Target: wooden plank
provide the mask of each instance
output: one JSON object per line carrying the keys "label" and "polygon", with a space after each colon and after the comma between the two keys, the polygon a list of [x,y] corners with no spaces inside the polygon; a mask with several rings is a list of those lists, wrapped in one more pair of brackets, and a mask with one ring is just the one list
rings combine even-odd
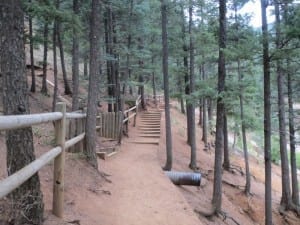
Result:
{"label": "wooden plank", "polygon": [[106,158],[106,152],[96,152],[97,156],[102,159],[105,160]]}
{"label": "wooden plank", "polygon": [[139,125],[139,128],[160,128],[160,125],[156,124],[150,124],[146,125]]}
{"label": "wooden plank", "polygon": [[150,127],[146,128],[139,128],[139,130],[144,131],[160,131],[160,128],[154,128],[156,127],[152,128],[154,127]]}
{"label": "wooden plank", "polygon": [[111,138],[115,139],[116,125],[116,113],[114,113],[113,112],[112,116],[111,120],[112,118],[111,133]]}
{"label": "wooden plank", "polygon": [[160,134],[142,134],[138,135],[138,137],[151,138],[160,138]]}
{"label": "wooden plank", "polygon": [[139,140],[133,141],[130,143],[141,144],[153,144],[158,145],[159,144],[159,140],[157,139],[153,140]]}
{"label": "wooden plank", "polygon": [[160,131],[142,131],[142,134],[160,134]]}

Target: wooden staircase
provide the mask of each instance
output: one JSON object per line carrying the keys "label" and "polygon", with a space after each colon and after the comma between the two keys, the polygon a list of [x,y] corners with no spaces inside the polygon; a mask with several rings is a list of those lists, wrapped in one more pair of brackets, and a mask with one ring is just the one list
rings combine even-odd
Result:
{"label": "wooden staircase", "polygon": [[138,123],[138,128],[140,132],[136,139],[137,140],[132,141],[132,143],[139,144],[150,144],[157,145],[159,144],[160,134],[160,129],[161,111],[159,110],[152,110],[154,111],[149,111],[144,113],[140,118],[139,125]]}

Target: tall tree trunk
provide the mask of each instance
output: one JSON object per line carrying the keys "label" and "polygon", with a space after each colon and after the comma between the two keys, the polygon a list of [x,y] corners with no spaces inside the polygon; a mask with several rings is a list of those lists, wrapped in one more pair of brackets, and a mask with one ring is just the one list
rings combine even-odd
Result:
{"label": "tall tree trunk", "polygon": [[[55,18],[53,28],[53,67],[54,85],[53,99],[52,106],[52,111],[54,112],[56,108],[57,97],[58,87],[58,81],[57,74],[58,76],[57,63],[57,28],[57,18]],[[56,0],[58,1],[60,0]]]}
{"label": "tall tree trunk", "polygon": [[[72,104],[72,111],[74,111],[78,110],[79,106],[79,60],[79,39],[77,31],[74,27],[73,29],[73,34],[72,53],[72,81],[73,85]],[[76,16],[80,15],[79,14],[79,1],[77,0],[73,0],[73,11]]]}
{"label": "tall tree trunk", "polygon": [[239,99],[240,103],[240,117],[242,124],[241,123],[242,135],[242,139],[244,156],[245,164],[246,178],[245,193],[247,196],[251,193],[250,188],[251,190],[251,176],[249,166],[248,151],[247,144],[246,127],[244,115],[244,110],[243,91],[243,83],[242,85],[243,80],[243,76],[240,70],[240,61],[238,58],[238,77],[240,85]]}
{"label": "tall tree trunk", "polygon": [[64,53],[63,44],[61,36],[62,31],[61,30],[61,24],[58,20],[57,36],[58,44],[60,53],[61,63],[63,77],[64,85],[64,89],[65,89],[64,93],[67,95],[71,95],[72,93],[67,77],[67,73],[65,65]]}
{"label": "tall tree trunk", "polygon": [[87,78],[88,76],[88,55],[87,57],[88,53],[85,57],[84,55],[84,60],[83,58],[84,61],[84,65],[83,63],[84,67],[84,77]]}
{"label": "tall tree trunk", "polygon": [[113,43],[113,51],[112,51],[114,58],[114,63],[113,61],[114,67],[114,75],[113,73],[114,78],[115,90],[114,94],[115,100],[115,109],[114,111],[116,112],[121,110],[122,112],[121,99],[120,83],[119,72],[119,56],[117,52],[117,33],[116,26],[117,22],[116,21],[116,17],[114,12],[112,12],[112,25]]}
{"label": "tall tree trunk", "polygon": [[[110,54],[111,54],[112,42],[110,22],[111,16],[111,11],[110,7],[107,6],[106,9],[104,24],[105,22],[105,34],[106,52],[106,57],[111,57]],[[108,83],[107,87],[108,95],[109,99],[112,99],[113,97],[113,89],[112,70],[112,61],[109,59],[106,60],[107,74],[107,83]],[[108,103],[108,112],[112,112],[113,110],[113,108],[112,101],[109,100]]]}
{"label": "tall tree trunk", "polygon": [[230,170],[230,163],[229,150],[228,139],[228,135],[227,118],[226,111],[225,109],[224,116],[224,124],[223,128],[224,138],[224,155],[223,164],[223,168],[228,171]]}
{"label": "tall tree trunk", "polygon": [[[156,89],[155,73],[155,72],[153,68],[152,75],[152,85],[154,100],[155,105],[157,105],[157,102]],[[151,62],[154,69],[154,56],[155,55],[152,55],[151,60]]]}
{"label": "tall tree trunk", "polygon": [[[205,96],[203,98],[203,117],[202,134],[202,140],[204,143],[204,150],[207,150],[208,146],[208,129],[207,122],[208,124],[207,117],[207,100]],[[202,78],[203,82],[206,78],[205,65],[204,63],[203,63],[201,67]],[[203,55],[202,58],[204,59]]]}
{"label": "tall tree trunk", "polygon": [[168,43],[167,38],[168,40],[167,31],[167,5],[166,0],[161,0],[161,4],[162,26],[162,57],[163,55],[162,61],[163,75],[165,106],[165,114],[166,146],[166,163],[164,167],[162,168],[165,170],[171,170],[172,168],[172,141],[171,124],[170,113],[169,96],[169,92],[168,61]]}
{"label": "tall tree trunk", "polygon": [[48,94],[47,81],[47,63],[48,45],[48,35],[49,31],[48,24],[48,20],[46,17],[44,24],[43,42],[44,47],[43,60],[43,75],[41,91],[42,94],[46,95]]}
{"label": "tall tree trunk", "polygon": [[29,32],[30,48],[30,55],[31,71],[31,76],[32,78],[30,91],[34,93],[36,90],[35,72],[34,61],[34,53],[33,38],[33,34],[32,21],[32,17],[33,16],[29,15]]}
{"label": "tall tree trunk", "polygon": [[224,120],[225,108],[223,100],[222,95],[225,89],[226,68],[225,67],[225,55],[224,50],[226,47],[226,0],[219,0],[219,25],[220,23],[219,32],[219,50],[218,73],[218,87],[217,110],[216,126],[215,149],[215,156],[214,177],[213,196],[212,203],[215,209],[215,213],[219,213],[221,211],[222,199],[222,159],[224,144],[223,130],[224,128]]}
{"label": "tall tree trunk", "polygon": [[[126,74],[125,81],[123,87],[123,94],[125,94],[126,90],[126,83],[131,77],[130,59],[131,54],[130,53],[131,49],[132,37],[132,25],[133,7],[133,0],[130,0],[129,6],[129,10],[128,27],[128,32],[129,32],[127,36],[127,46],[126,63]],[[129,87],[131,95],[132,95],[132,89],[131,84]]]}
{"label": "tall tree trunk", "polygon": [[203,125],[203,98],[201,97],[199,101],[199,119],[198,124],[201,128]]}
{"label": "tall tree trunk", "polygon": [[[139,84],[139,89],[138,91],[141,96],[141,105],[142,109],[145,109],[145,105],[144,90],[144,75],[143,73],[144,63],[143,59],[140,58],[138,64],[139,62],[139,74],[138,78]],[[138,50],[141,51],[144,49],[144,42],[142,38],[140,36],[138,39]]]}
{"label": "tall tree trunk", "polygon": [[100,44],[101,36],[101,0],[92,0],[91,21],[90,28],[91,26],[90,43],[90,68],[88,96],[87,114],[86,123],[86,139],[85,154],[89,163],[96,168],[98,167],[97,157],[95,152],[96,150],[96,131],[97,101],[98,87],[100,76],[99,72],[101,71],[99,67],[101,62],[101,48]]}
{"label": "tall tree trunk", "polygon": [[[186,37],[185,18],[184,9],[183,4],[180,5],[181,9],[181,18],[182,36],[183,46],[182,46],[184,54],[183,58],[184,70],[184,75],[185,93],[187,97],[190,93],[190,83],[189,78],[188,55],[188,47],[186,41]],[[190,109],[190,105],[188,100],[186,100],[186,112],[187,118],[187,143],[190,144],[190,133],[189,135],[190,129]]]}
{"label": "tall tree trunk", "polygon": [[[292,76],[290,71],[288,71],[288,96],[289,116],[289,131],[290,149],[291,167],[292,187],[292,201],[294,204],[299,206],[299,190],[297,174],[296,152],[295,128],[294,119],[293,98],[292,80],[291,76]],[[287,63],[287,68],[289,68],[289,63]]]}
{"label": "tall tree trunk", "polygon": [[[279,133],[280,150],[281,162],[281,168],[282,196],[280,205],[284,211],[290,208],[292,201],[291,196],[290,183],[289,170],[289,166],[287,152],[286,130],[285,111],[284,95],[283,90],[284,85],[283,78],[283,70],[281,64],[281,60],[277,59],[276,62],[277,84],[278,92],[278,111]],[[279,7],[279,2],[275,0],[275,15],[276,37],[276,49],[279,50],[281,43],[281,29],[280,27],[281,25]]]}
{"label": "tall tree trunk", "polygon": [[[189,26],[190,46],[190,95],[193,96],[194,91],[195,87],[195,83],[194,62],[194,44],[192,28],[193,28],[193,8],[192,1],[190,0],[189,3]],[[196,144],[195,123],[195,107],[192,99],[191,103],[190,120],[191,127],[190,125],[190,137],[191,155],[189,167],[194,170],[197,169],[197,165]]]}
{"label": "tall tree trunk", "polygon": [[[24,12],[22,8],[22,1],[18,0],[14,1],[6,0],[2,0],[0,10],[0,33],[1,37],[0,60],[0,66],[3,79],[3,93],[4,115],[17,115],[30,114],[29,107],[29,101],[25,63],[24,28]],[[12,201],[13,221],[7,221],[7,224],[16,224],[14,225],[31,224],[42,225],[43,221],[43,196],[41,191],[39,178],[37,173],[7,196]],[[7,161],[7,169],[8,175],[11,175],[30,163],[35,160],[32,129],[31,127],[14,130],[6,131]]]}
{"label": "tall tree trunk", "polygon": [[264,148],[265,170],[265,225],[272,225],[272,191],[271,168],[271,108],[270,99],[271,95],[270,82],[270,64],[269,49],[268,30],[268,26],[266,13],[266,9],[268,5],[268,0],[261,0],[262,25],[263,45],[263,60],[264,82]]}

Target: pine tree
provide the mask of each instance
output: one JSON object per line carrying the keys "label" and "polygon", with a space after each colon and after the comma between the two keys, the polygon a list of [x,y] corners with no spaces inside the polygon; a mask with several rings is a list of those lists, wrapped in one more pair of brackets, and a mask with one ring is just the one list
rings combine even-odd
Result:
{"label": "pine tree", "polygon": [[[3,94],[4,106],[4,115],[18,115],[29,114],[29,103],[28,90],[25,69],[24,32],[24,13],[21,0],[12,1],[8,0],[2,0],[0,8],[0,22],[1,48],[0,66],[3,79],[3,84],[4,90]],[[29,224],[41,225],[43,222],[43,209],[44,209],[42,193],[40,189],[40,181],[37,173],[23,184],[8,196],[12,203],[13,216],[12,214],[13,221],[7,221],[7,224],[12,223],[16,225]],[[6,131],[7,161],[7,165],[8,175],[11,175],[22,168],[27,165],[35,159],[34,151],[32,127],[15,130]]]}

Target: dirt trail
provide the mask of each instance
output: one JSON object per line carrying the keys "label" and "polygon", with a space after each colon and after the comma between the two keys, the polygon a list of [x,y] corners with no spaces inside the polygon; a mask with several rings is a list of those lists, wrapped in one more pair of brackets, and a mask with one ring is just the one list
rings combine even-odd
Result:
{"label": "dirt trail", "polygon": [[[121,225],[125,224],[132,225],[152,225],[156,224],[167,225],[182,224],[189,225],[200,224],[198,219],[193,210],[184,197],[165,175],[158,163],[158,146],[154,144],[139,144],[133,143],[138,136],[140,132],[139,128],[134,128],[130,125],[130,138],[124,138],[121,146],[121,150],[118,154],[106,161],[101,161],[100,164],[101,171],[112,175],[108,178],[113,182],[111,184],[107,184],[105,188],[110,189],[111,195],[99,204],[101,205],[98,211],[106,220],[98,224],[113,225]],[[140,121],[142,118],[138,118],[138,125]],[[106,215],[110,215],[109,219]]]}

